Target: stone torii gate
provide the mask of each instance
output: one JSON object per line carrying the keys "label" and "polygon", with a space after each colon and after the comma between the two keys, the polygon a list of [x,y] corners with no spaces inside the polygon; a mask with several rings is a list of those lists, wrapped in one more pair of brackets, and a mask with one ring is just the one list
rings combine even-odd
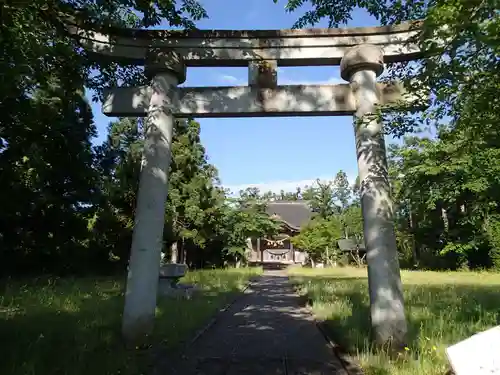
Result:
{"label": "stone torii gate", "polygon": [[[72,25],[69,30],[89,52],[108,57],[119,63],[143,65],[151,84],[143,87],[122,87],[105,90],[103,113],[109,116],[146,117],[145,146],[140,180],[123,319],[123,332],[126,339],[134,340],[151,332],[154,320],[164,223],[164,207],[166,199],[173,127],[175,118],[286,116],[327,116],[354,115],[357,157],[360,178],[371,307],[371,320],[378,343],[403,342],[407,330],[395,237],[385,147],[381,124],[372,116],[377,106],[402,101],[411,106],[414,99],[405,97],[401,84],[378,84],[376,79],[384,71],[384,63],[412,60],[420,55],[419,47],[407,42],[415,34],[414,24],[409,23],[396,26],[334,29],[219,31],[200,30],[186,31],[103,29]],[[276,69],[281,66],[315,66],[340,65],[341,77],[350,83],[333,85],[298,85],[278,86]],[[177,87],[186,80],[186,67],[248,67],[248,85],[232,87]]]}

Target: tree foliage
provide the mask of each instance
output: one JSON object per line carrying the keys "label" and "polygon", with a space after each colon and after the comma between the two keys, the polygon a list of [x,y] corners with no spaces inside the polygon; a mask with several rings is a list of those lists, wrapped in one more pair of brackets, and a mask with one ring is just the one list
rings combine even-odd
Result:
{"label": "tree foliage", "polygon": [[[500,109],[498,100],[500,69],[500,19],[497,0],[433,0],[429,1],[379,0],[342,1],[288,0],[287,11],[298,11],[306,3],[311,3],[312,9],[299,16],[296,27],[315,24],[326,17],[331,28],[348,22],[355,7],[364,9],[384,25],[419,19],[424,21],[414,40],[425,53],[424,58],[412,63],[389,64],[388,79],[402,79],[410,92],[425,86],[430,92],[430,106],[417,116],[402,112],[384,116],[387,131],[399,136],[411,131],[416,134],[406,137],[403,145],[391,149],[391,175],[397,209],[397,235],[398,245],[406,265],[436,268],[485,267],[497,265],[498,253],[498,215],[499,207],[497,167],[499,144],[497,125],[500,119]],[[422,136],[421,130],[436,132],[436,137]]]}
{"label": "tree foliage", "polygon": [[[0,273],[38,272],[108,272],[124,268],[128,258],[142,155],[143,135],[142,122],[123,118],[109,125],[107,138],[101,146],[91,146],[96,130],[87,94],[99,97],[104,87],[119,84],[140,84],[146,81],[140,68],[91,59],[63,29],[63,18],[70,14],[79,14],[90,22],[105,26],[150,27],[163,22],[174,28],[190,28],[207,15],[197,0],[114,1],[92,2],[77,0],[35,0],[16,7],[7,3],[1,4],[0,119]],[[355,8],[364,8],[384,25],[411,19],[423,19],[422,27],[415,40],[426,54],[419,62],[388,64],[388,79],[402,79],[411,91],[423,86],[430,89],[430,106],[416,115],[405,112],[382,114],[387,132],[406,136],[402,145],[390,147],[390,172],[396,209],[396,235],[403,265],[429,268],[500,267],[500,182],[498,176],[500,105],[498,100],[500,69],[500,19],[497,0],[354,0],[289,0],[287,10],[293,13],[309,2],[312,9],[298,16],[297,27],[314,24],[326,17],[331,27],[346,24]],[[178,250],[182,260],[198,266],[218,265],[244,259],[248,238],[270,235],[277,232],[277,224],[265,214],[265,203],[272,200],[307,201],[318,217],[293,240],[318,260],[338,237],[363,238],[358,179],[352,188],[342,170],[331,182],[320,181],[292,192],[261,192],[254,187],[242,191],[237,199],[230,198],[220,185],[215,167],[209,163],[200,140],[199,124],[193,120],[176,122],[172,151],[168,201],[165,208],[164,253]],[[436,136],[424,137],[419,130],[431,130]]]}
{"label": "tree foliage", "polygon": [[334,215],[327,218],[319,218],[313,221],[304,228],[301,231],[298,235],[292,237],[291,241],[296,248],[305,250],[311,259],[316,262],[323,261],[334,258],[338,255],[337,242],[342,236],[343,227],[342,223],[337,216]]}
{"label": "tree foliage", "polygon": [[[183,1],[121,2],[117,1],[91,2],[77,0],[35,1],[18,3],[9,2],[1,4],[0,49],[3,57],[0,62],[0,106],[2,113],[0,120],[0,182],[2,187],[0,225],[0,272],[75,272],[79,269],[98,269],[101,263],[97,260],[114,258],[115,248],[127,238],[115,228],[130,228],[135,196],[134,170],[138,153],[119,154],[125,146],[108,145],[108,149],[93,150],[91,143],[96,131],[90,106],[85,97],[85,87],[95,91],[96,96],[106,86],[120,81],[140,83],[145,79],[139,69],[128,67],[119,68],[115,63],[91,60],[63,28],[63,17],[76,11],[83,12],[93,22],[105,25],[126,26],[151,26],[167,20],[172,26],[192,27],[194,21],[206,15],[197,1]],[[99,231],[106,236],[100,238],[91,236],[100,227],[109,226],[110,231]],[[133,132],[133,126],[129,124],[128,130],[117,133]]]}
{"label": "tree foliage", "polygon": [[223,249],[224,253],[235,258],[235,260],[244,260],[248,251],[247,242],[249,238],[254,238],[271,237],[277,234],[280,228],[280,224],[274,220],[266,213],[265,208],[266,202],[256,199],[248,199],[246,196],[234,199],[228,200],[224,207],[225,211],[224,220],[220,234],[223,239],[224,246]]}

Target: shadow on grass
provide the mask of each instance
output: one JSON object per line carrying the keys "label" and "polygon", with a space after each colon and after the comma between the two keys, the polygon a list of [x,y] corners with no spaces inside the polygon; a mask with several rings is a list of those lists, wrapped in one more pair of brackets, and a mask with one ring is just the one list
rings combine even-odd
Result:
{"label": "shadow on grass", "polygon": [[[408,323],[408,354],[414,359],[425,356],[426,360],[439,362],[443,368],[448,367],[443,353],[444,348],[478,332],[500,324],[500,289],[498,285],[449,283],[438,285],[427,285],[407,283],[404,287],[404,292]],[[369,299],[366,277],[345,277],[299,276],[295,278],[299,289],[305,296],[319,318],[323,320],[323,327],[344,353],[350,355],[369,357],[382,354],[371,346]],[[385,365],[373,364],[363,366],[366,373],[380,375],[392,373]],[[408,360],[403,356],[401,360]],[[436,353],[440,349],[442,353]]]}
{"label": "shadow on grass", "polygon": [[12,375],[31,374],[111,374],[134,375],[147,373],[159,353],[173,350],[187,340],[225,304],[239,292],[245,277],[236,274],[230,281],[208,275],[189,276],[194,281],[206,281],[203,290],[188,300],[159,298],[155,332],[148,345],[129,350],[122,344],[120,331],[123,302],[123,282],[111,279],[95,280],[88,279],[58,280],[41,280],[25,283],[12,282],[0,284],[0,330],[2,359],[0,363],[0,373]]}
{"label": "shadow on grass", "polygon": [[[74,306],[74,311],[61,310],[54,306],[37,306],[35,312],[28,307],[24,312],[18,312],[8,318],[0,320],[0,330],[2,338],[1,350],[3,358],[0,364],[0,373],[5,374],[83,374],[87,373],[110,374],[123,370],[130,374],[139,369],[135,366],[140,359],[135,352],[128,353],[118,340],[120,332],[119,319],[112,317],[113,313],[120,317],[122,302],[122,298],[118,296],[111,296],[104,300],[83,302],[78,307]],[[124,362],[130,363],[131,368],[124,368]]]}
{"label": "shadow on grass", "polygon": [[[355,290],[339,290],[336,286],[342,283],[365,283],[367,279],[359,277],[340,276],[328,277],[301,276],[296,278],[295,283],[299,289],[303,303],[309,305],[314,308],[321,304],[328,304],[334,300],[338,308],[331,312],[328,307],[320,308],[326,315],[319,316],[322,322],[321,325],[328,335],[338,346],[338,350],[348,354],[356,353],[360,348],[360,338],[365,339],[370,333],[370,315],[369,304],[367,298],[362,291]],[[330,285],[332,289],[325,290],[324,285]]]}

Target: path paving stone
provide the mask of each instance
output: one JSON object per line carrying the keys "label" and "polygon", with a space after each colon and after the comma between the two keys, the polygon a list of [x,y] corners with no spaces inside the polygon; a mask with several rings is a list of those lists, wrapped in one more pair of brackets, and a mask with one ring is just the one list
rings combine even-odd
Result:
{"label": "path paving stone", "polygon": [[347,375],[340,362],[316,326],[309,312],[299,304],[299,297],[283,271],[266,271],[264,275],[252,284],[251,288],[217,320],[215,324],[187,349],[182,360],[177,361],[173,368],[165,373],[176,375],[326,375]]}

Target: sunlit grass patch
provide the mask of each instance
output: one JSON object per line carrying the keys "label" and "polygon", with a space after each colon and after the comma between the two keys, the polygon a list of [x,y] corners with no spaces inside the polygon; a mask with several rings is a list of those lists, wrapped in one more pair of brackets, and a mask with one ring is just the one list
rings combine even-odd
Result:
{"label": "sunlit grass patch", "polygon": [[[0,323],[1,349],[0,374],[18,375],[37,374],[132,374],[137,375],[143,373],[151,363],[150,352],[140,349],[126,349],[120,339],[121,318],[123,306],[124,279],[112,278],[93,279],[89,278],[42,278],[28,281],[3,281],[0,285]],[[236,294],[243,288],[249,278],[260,273],[260,269],[206,270],[189,272],[182,281],[198,284],[203,291],[189,300],[161,298],[158,302],[156,326],[154,335],[151,339],[151,344],[157,347],[160,342],[166,350],[174,348],[187,339]]]}
{"label": "sunlit grass patch", "polygon": [[337,342],[357,358],[367,374],[444,374],[449,368],[445,353],[446,347],[479,332],[500,324],[500,274],[484,272],[447,272],[403,271],[402,276],[409,329],[409,341],[406,355],[402,355],[399,359],[392,359],[384,353],[373,349],[370,341],[369,312],[369,301],[366,269],[349,268],[315,269],[292,269],[290,273],[301,293],[307,296],[318,319],[324,320]]}

